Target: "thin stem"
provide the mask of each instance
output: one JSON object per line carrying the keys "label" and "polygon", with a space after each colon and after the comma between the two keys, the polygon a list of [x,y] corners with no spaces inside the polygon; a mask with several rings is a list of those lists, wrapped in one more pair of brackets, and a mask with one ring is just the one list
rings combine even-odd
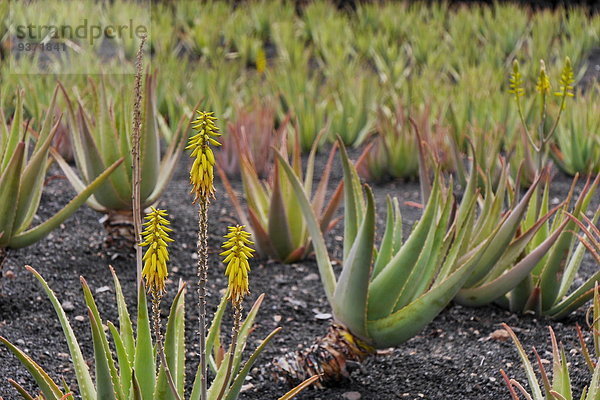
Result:
{"label": "thin stem", "polygon": [[137,284],[139,289],[142,282],[142,247],[138,244],[142,243],[141,236],[142,229],[141,212],[141,196],[140,192],[141,180],[140,156],[141,116],[142,90],[143,56],[143,47],[146,40],[146,35],[142,36],[136,59],[135,94],[133,112],[132,147],[132,207],[135,239],[136,257]]}
{"label": "thin stem", "polygon": [[152,291],[152,309],[154,328],[157,350],[158,354],[166,375],[167,381],[173,394],[177,400],[181,400],[181,397],[177,391],[177,389],[168,365],[164,351],[163,340],[160,322],[160,302],[162,297],[161,293],[154,289]]}
{"label": "thin stem", "polygon": [[207,400],[207,372],[206,349],[206,290],[208,263],[208,199],[204,197],[200,199],[199,214],[199,228],[197,248],[198,254],[197,274],[198,276],[198,296],[199,318],[200,359],[201,379],[201,400]]}
{"label": "thin stem", "polygon": [[234,322],[232,330],[232,341],[230,346],[229,357],[227,366],[226,375],[216,400],[221,400],[226,390],[229,386],[229,382],[231,375],[233,364],[233,359],[235,358],[235,354],[239,332],[241,324],[241,320],[242,308],[241,303],[233,303],[234,313]]}
{"label": "thin stem", "polygon": [[522,123],[523,127],[525,130],[528,139],[530,143],[536,152],[538,152],[540,148],[536,145],[534,140],[528,128],[528,126],[524,117],[520,100],[520,99],[517,95],[516,100],[518,113]]}

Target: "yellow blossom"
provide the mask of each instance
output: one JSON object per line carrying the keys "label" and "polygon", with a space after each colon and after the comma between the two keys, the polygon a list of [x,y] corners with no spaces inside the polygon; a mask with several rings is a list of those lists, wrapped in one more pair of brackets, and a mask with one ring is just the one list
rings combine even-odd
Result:
{"label": "yellow blossom", "polygon": [[572,97],[574,96],[573,91],[574,75],[570,59],[568,56],[565,61],[565,65],[562,71],[560,81],[560,91],[555,92],[555,96],[565,96]]}
{"label": "yellow blossom", "polygon": [[539,93],[546,94],[550,92],[551,84],[550,86],[550,81],[546,71],[545,64],[543,60],[541,60],[540,72],[538,78],[537,84],[536,85],[536,89]]}
{"label": "yellow blossom", "polygon": [[145,228],[142,234],[144,241],[139,245],[143,247],[148,246],[143,258],[144,263],[144,267],[142,271],[142,276],[145,280],[147,287],[149,291],[164,292],[165,284],[165,280],[168,274],[166,262],[170,259],[167,249],[168,243],[173,241],[167,234],[173,230],[166,226],[171,223],[166,219],[167,215],[166,210],[162,210],[151,207],[151,212],[144,218],[148,221],[143,224]]}
{"label": "yellow blossom", "polygon": [[219,254],[226,257],[223,261],[227,266],[225,274],[228,278],[229,298],[234,304],[239,304],[245,295],[249,292],[248,285],[248,273],[250,269],[248,259],[254,256],[251,254],[255,251],[248,246],[254,244],[250,239],[251,234],[243,229],[246,227],[238,225],[227,228],[229,232],[224,237],[227,239],[222,246],[226,250]]}
{"label": "yellow blossom", "polygon": [[214,194],[214,185],[213,187],[215,157],[210,145],[217,146],[221,145],[215,138],[221,136],[218,127],[214,124],[217,119],[212,112],[207,112],[195,111],[199,114],[192,124],[197,133],[189,139],[187,148],[192,150],[191,157],[195,159],[190,172],[190,182],[193,187],[191,192],[195,194],[194,202],[198,201],[201,197],[207,199]]}
{"label": "yellow blossom", "polygon": [[519,64],[517,60],[514,60],[513,65],[513,71],[509,80],[510,86],[509,93],[514,94],[517,99],[522,96],[523,96],[524,92],[522,78],[519,68]]}

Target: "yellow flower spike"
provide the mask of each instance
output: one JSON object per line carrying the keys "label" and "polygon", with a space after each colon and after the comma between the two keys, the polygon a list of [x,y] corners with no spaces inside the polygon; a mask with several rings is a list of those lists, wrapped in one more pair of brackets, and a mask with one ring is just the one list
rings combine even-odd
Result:
{"label": "yellow flower spike", "polygon": [[218,146],[222,145],[214,138],[220,137],[219,128],[214,124],[217,119],[212,112],[206,112],[196,111],[198,114],[197,118],[192,122],[192,127],[197,133],[190,138],[186,150],[192,150],[191,157],[195,159],[190,172],[190,182],[193,186],[191,192],[195,194],[194,204],[201,198],[207,199],[213,195],[215,190],[213,184],[214,174],[213,169],[215,162],[215,157],[209,145]]}
{"label": "yellow flower spike", "polygon": [[227,249],[219,254],[225,257],[223,263],[227,264],[225,274],[228,278],[229,298],[234,305],[239,305],[246,294],[249,293],[248,274],[250,270],[248,259],[253,257],[254,249],[248,246],[255,244],[250,240],[251,234],[244,230],[245,226],[236,225],[228,228],[228,233],[224,236],[227,240],[223,243],[222,248]]}
{"label": "yellow flower spike", "polygon": [[561,73],[560,84],[560,91],[555,92],[555,96],[574,97],[573,91],[574,75],[570,58],[568,56],[565,61],[565,65]]}
{"label": "yellow flower spike", "polygon": [[145,228],[142,233],[143,241],[139,246],[148,247],[143,257],[144,265],[142,272],[142,276],[146,283],[148,291],[163,293],[165,289],[165,280],[168,274],[166,262],[169,260],[168,248],[168,242],[174,241],[167,234],[173,230],[167,226],[171,223],[166,219],[167,215],[166,210],[157,209],[151,206],[151,210],[144,218],[148,221],[143,224]]}
{"label": "yellow flower spike", "polygon": [[543,60],[540,60],[540,72],[538,78],[537,84],[536,85],[536,89],[539,93],[544,94],[546,94],[550,92],[551,87],[549,78],[547,74],[545,64]]}
{"label": "yellow flower spike", "polygon": [[510,86],[509,93],[514,94],[517,99],[524,95],[522,76],[520,72],[518,60],[514,60],[513,65],[513,71],[509,80]]}

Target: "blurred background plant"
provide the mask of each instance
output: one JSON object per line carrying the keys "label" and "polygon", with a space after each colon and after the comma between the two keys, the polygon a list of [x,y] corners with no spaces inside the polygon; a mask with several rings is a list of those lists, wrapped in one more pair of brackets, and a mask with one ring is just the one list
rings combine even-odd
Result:
{"label": "blurred background plant", "polygon": [[[71,96],[64,87],[63,91],[68,103],[68,125],[78,173],[56,152],[52,153],[69,180],[78,192],[83,189],[84,184],[95,179],[104,168],[119,158],[124,158],[124,168],[120,169],[87,200],[88,205],[97,211],[107,214],[104,224],[108,234],[108,240],[129,243],[133,237],[132,213],[131,202],[132,192],[131,147],[132,111],[130,99],[121,97],[115,99],[104,81],[96,82],[90,81],[90,90],[82,95],[76,88]],[[142,106],[143,128],[141,134],[141,200],[142,208],[148,207],[158,200],[173,173],[186,141],[185,128],[186,115],[182,115],[176,131],[165,133],[171,139],[167,149],[162,156],[160,151],[161,131],[170,129],[164,124],[160,124],[156,103],[156,94],[157,74],[146,74],[144,86],[144,102]]]}
{"label": "blurred background plant", "polygon": [[[0,185],[1,189],[0,194],[0,265],[3,260],[7,248],[17,248],[30,245],[47,235],[61,224],[77,210],[106,180],[119,166],[123,160],[116,157],[97,171],[97,175],[79,188],[79,193],[67,205],[44,222],[34,227],[30,227],[38,210],[42,194],[47,171],[51,162],[48,157],[52,142],[59,132],[61,117],[56,118],[54,112],[47,113],[44,120],[40,123],[37,131],[30,126],[31,120],[25,120],[23,102],[24,92],[18,90],[12,118],[7,118],[3,112],[4,108],[0,101]],[[49,109],[54,110],[58,91],[58,87],[54,90]]]}

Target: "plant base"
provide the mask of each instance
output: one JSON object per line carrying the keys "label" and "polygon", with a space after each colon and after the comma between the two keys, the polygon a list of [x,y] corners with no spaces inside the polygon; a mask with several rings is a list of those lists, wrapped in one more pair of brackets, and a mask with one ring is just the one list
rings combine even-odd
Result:
{"label": "plant base", "polygon": [[290,353],[276,359],[272,363],[276,369],[276,376],[282,378],[290,384],[295,385],[316,374],[320,375],[320,381],[315,385],[321,388],[328,385],[336,384],[349,378],[350,372],[369,356],[375,354],[375,349],[367,345],[350,333],[347,329],[342,326],[333,324],[325,336],[317,339],[315,344],[306,349]]}
{"label": "plant base", "polygon": [[102,218],[101,220],[107,234],[105,241],[105,246],[112,248],[133,248],[135,242],[135,229],[133,219],[133,214],[132,210],[124,210],[120,211],[111,211]]}

